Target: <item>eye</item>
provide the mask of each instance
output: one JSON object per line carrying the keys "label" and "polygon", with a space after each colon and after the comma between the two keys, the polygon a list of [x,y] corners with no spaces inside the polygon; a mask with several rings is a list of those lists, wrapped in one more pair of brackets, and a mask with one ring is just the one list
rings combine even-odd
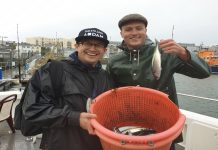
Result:
{"label": "eye", "polygon": [[127,31],[131,31],[133,29],[131,28],[126,28],[123,30]]}
{"label": "eye", "polygon": [[104,44],[100,43],[99,43],[95,45],[97,46],[95,47],[100,48],[104,48]]}
{"label": "eye", "polygon": [[138,31],[141,31],[145,29],[141,26],[140,26],[136,27],[137,32]]}

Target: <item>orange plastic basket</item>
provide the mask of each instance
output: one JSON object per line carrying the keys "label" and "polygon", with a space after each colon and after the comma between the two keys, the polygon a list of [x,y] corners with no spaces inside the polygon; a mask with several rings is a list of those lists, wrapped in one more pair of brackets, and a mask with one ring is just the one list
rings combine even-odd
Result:
{"label": "orange plastic basket", "polygon": [[[175,104],[171,102],[167,95],[159,91],[151,89],[139,87],[128,86],[111,90],[104,93],[95,98],[91,105],[90,111],[95,114],[97,114],[97,119],[92,119],[91,122],[94,128],[96,133],[99,137],[104,150],[146,150],[150,149],[155,150],[169,150],[170,146],[172,142],[182,131],[185,120],[185,116],[181,114],[179,110]],[[158,133],[144,136],[135,136],[125,135],[113,132],[114,127],[120,127],[123,126],[139,126],[154,129]]]}

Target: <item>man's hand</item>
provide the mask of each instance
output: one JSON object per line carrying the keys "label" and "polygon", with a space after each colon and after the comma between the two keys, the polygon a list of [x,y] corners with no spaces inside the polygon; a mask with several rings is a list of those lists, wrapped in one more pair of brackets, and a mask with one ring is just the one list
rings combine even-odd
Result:
{"label": "man's hand", "polygon": [[95,135],[94,130],[94,129],[91,124],[91,119],[95,119],[97,117],[96,114],[86,113],[87,112],[82,112],[80,115],[80,127],[88,131],[89,133],[90,134]]}
{"label": "man's hand", "polygon": [[160,40],[159,45],[159,46],[163,51],[165,53],[175,54],[176,55],[181,59],[185,61],[188,61],[190,59],[190,55],[187,50],[178,44],[172,39],[169,39],[165,40]]}

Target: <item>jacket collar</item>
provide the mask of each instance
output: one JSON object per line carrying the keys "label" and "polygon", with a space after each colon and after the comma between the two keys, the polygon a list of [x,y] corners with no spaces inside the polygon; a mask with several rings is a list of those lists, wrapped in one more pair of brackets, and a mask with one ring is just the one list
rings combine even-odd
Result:
{"label": "jacket collar", "polygon": [[118,48],[124,51],[129,53],[133,53],[139,51],[141,51],[146,47],[150,45],[155,44],[150,40],[151,39],[147,37],[143,45],[137,49],[133,50],[134,49],[129,49],[124,41],[122,41],[121,45],[118,46]]}
{"label": "jacket collar", "polygon": [[137,65],[139,65],[140,61],[140,54],[144,53],[146,48],[147,47],[153,44],[155,44],[147,37],[144,43],[140,48],[136,49],[129,49],[124,41],[122,41],[121,45],[117,47],[120,49],[124,51],[124,54],[125,52],[128,56],[129,54],[129,61],[132,61],[132,56],[135,55],[134,57],[137,58]]}
{"label": "jacket collar", "polygon": [[78,58],[78,52],[77,51],[69,55],[70,59],[72,62],[74,64],[83,70],[96,71],[98,71],[102,69],[102,66],[100,62],[98,62],[95,66],[94,68],[92,65],[82,63]]}

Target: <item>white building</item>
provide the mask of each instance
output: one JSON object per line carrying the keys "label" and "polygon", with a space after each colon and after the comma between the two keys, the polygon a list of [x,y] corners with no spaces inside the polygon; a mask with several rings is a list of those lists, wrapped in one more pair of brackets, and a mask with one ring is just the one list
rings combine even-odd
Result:
{"label": "white building", "polygon": [[[19,48],[20,58],[27,58],[31,56],[29,55],[36,54],[41,54],[41,46],[37,46],[25,43],[21,43],[20,45],[19,43]],[[16,52],[14,56],[14,58],[18,58],[18,46],[16,46]]]}
{"label": "white building", "polygon": [[74,48],[75,40],[75,39],[58,38],[53,38],[41,37],[28,37],[27,39],[26,37],[26,42],[33,45],[45,46],[45,47],[49,45],[60,46],[58,47],[69,48]]}

